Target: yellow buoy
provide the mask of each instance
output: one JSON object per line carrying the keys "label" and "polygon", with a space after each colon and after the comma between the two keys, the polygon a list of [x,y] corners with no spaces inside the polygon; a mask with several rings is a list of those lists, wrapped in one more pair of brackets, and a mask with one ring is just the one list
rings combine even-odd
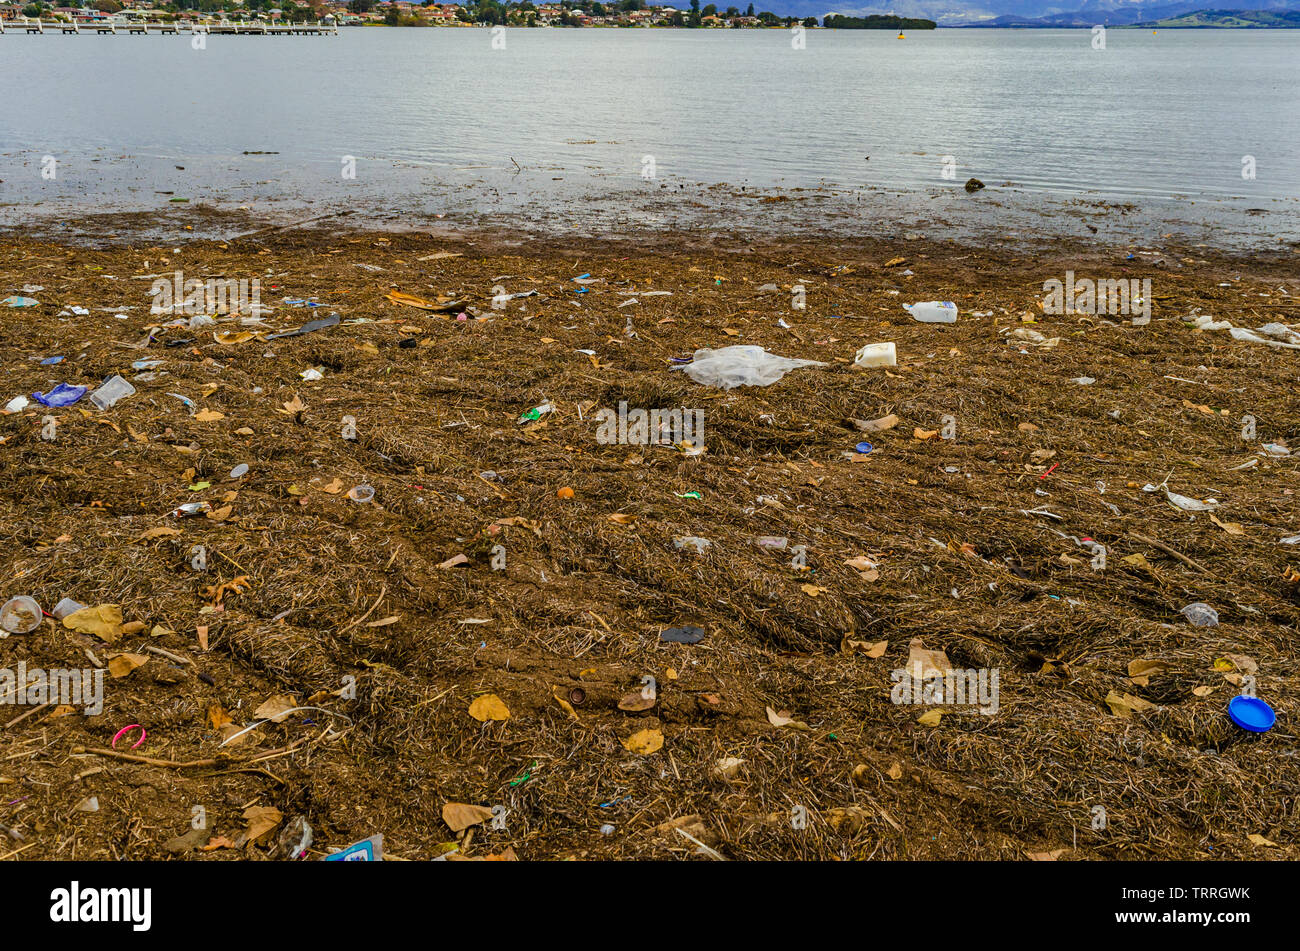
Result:
{"label": "yellow buoy", "polygon": [[902,31],[901,30],[897,38],[900,39],[905,39],[905,37]]}

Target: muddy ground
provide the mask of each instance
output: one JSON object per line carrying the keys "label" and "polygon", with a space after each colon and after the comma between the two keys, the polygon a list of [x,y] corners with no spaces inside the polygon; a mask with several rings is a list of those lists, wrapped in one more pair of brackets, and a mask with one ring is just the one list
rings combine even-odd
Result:
{"label": "muddy ground", "polygon": [[[0,246],[0,292],[39,299],[32,309],[0,309],[1,400],[122,374],[138,391],[109,409],[29,407],[0,417],[0,595],[121,607],[98,632],[47,616],[35,631],[0,640],[4,669],[109,667],[98,716],[54,702],[0,707],[0,858],[221,860],[281,857],[285,829],[302,817],[313,831],[310,858],[382,832],[388,857],[932,859],[1300,858],[1296,718],[1300,711],[1300,547],[1280,540],[1298,534],[1300,354],[1189,327],[1194,311],[1248,327],[1300,321],[1300,263],[1292,249],[1237,259],[1202,248],[1045,245],[1034,255],[915,240],[755,242],[690,235],[603,242],[295,230],[222,242],[55,244],[8,236]],[[151,276],[259,280],[265,326],[228,314],[194,331],[151,312]],[[772,386],[719,391],[671,369],[696,349],[741,344],[829,364],[794,370]],[[923,647],[931,663],[998,673],[997,707],[891,703],[892,675]],[[1152,319],[1041,313],[1044,280],[1083,277],[1152,279]],[[702,410],[705,446],[601,444],[594,413],[628,407]],[[1251,735],[1228,720],[1227,703],[1251,688],[1278,714],[1271,732]],[[954,300],[956,325],[914,323],[902,302]],[[854,369],[858,347],[896,342],[896,368]],[[390,290],[458,304],[441,314],[388,300]],[[332,312],[343,322],[299,337],[264,339]],[[1194,601],[1213,606],[1219,625],[1194,628],[1179,610]],[[1184,511],[1146,484],[1219,505],[1210,513]],[[894,428],[863,434],[844,421],[892,415]],[[665,629],[702,627],[697,644],[662,643]],[[550,401],[555,411],[521,423],[522,413]],[[353,486],[374,487],[372,502],[350,501]],[[493,294],[537,293],[492,307]],[[702,554],[674,539],[707,538]],[[207,514],[168,514],[205,501]]]}

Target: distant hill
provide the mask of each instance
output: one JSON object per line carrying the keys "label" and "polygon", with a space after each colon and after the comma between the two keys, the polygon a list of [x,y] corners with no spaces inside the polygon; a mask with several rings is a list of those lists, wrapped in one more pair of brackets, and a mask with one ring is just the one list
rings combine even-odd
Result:
{"label": "distant hill", "polygon": [[830,14],[824,18],[824,26],[828,28],[843,29],[916,30],[933,30],[938,26],[933,20],[882,15],[871,15],[864,18],[843,16]]}
{"label": "distant hill", "polygon": [[1178,16],[1135,24],[1139,26],[1154,28],[1300,28],[1300,11],[1273,11],[1251,10],[1243,11],[1221,10],[1202,10]]}
{"label": "distant hill", "polygon": [[[820,19],[828,13],[856,17],[878,14],[934,20],[942,27],[966,25],[1040,27],[1091,26],[1099,24],[1115,26],[1159,21],[1209,9],[1214,0],[834,0],[767,0],[759,9],[770,9],[779,15],[815,16]],[[1238,0],[1246,11],[1300,11],[1300,0]]]}
{"label": "distant hill", "polygon": [[1043,28],[1088,27],[1101,23],[1110,26],[1132,26],[1148,28],[1300,28],[1300,11],[1233,10],[1203,10],[1184,12],[1185,7],[1176,7],[1163,10],[1148,8],[1138,13],[1132,10],[1101,11],[1097,9],[1047,15],[1033,18],[1011,15],[1006,15],[959,25],[974,28]]}

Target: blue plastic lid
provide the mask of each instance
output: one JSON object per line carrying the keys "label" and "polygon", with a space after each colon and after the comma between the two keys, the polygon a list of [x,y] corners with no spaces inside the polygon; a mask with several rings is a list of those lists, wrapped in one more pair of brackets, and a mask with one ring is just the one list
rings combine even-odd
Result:
{"label": "blue plastic lid", "polygon": [[856,451],[861,454],[869,453],[874,449],[870,442],[863,441],[858,443],[856,447]]}
{"label": "blue plastic lid", "polygon": [[1231,699],[1228,706],[1229,717],[1236,725],[1250,732],[1263,733],[1271,729],[1276,721],[1275,713],[1267,703],[1257,698],[1238,695]]}

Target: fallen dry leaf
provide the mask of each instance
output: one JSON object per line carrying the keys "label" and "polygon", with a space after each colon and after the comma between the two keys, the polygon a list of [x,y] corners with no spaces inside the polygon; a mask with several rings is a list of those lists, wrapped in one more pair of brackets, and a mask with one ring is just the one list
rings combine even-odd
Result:
{"label": "fallen dry leaf", "polygon": [[233,719],[225,709],[218,703],[212,703],[207,710],[207,720],[212,729],[219,729],[233,723]]}
{"label": "fallen dry leaf", "polygon": [[277,694],[271,696],[254,711],[254,717],[260,720],[268,719],[276,723],[282,722],[290,715],[289,711],[299,705],[291,696],[284,694]]}
{"label": "fallen dry leaf", "polygon": [[657,699],[654,695],[646,696],[644,690],[639,689],[626,694],[619,700],[617,705],[619,709],[630,712],[640,712],[648,710],[655,706]]}
{"label": "fallen dry leaf", "polygon": [[442,807],[442,816],[443,820],[453,832],[458,834],[471,827],[481,823],[491,818],[493,814],[490,808],[482,806],[462,803],[448,802]]}
{"label": "fallen dry leaf", "polygon": [[909,654],[906,668],[913,679],[929,679],[935,675],[944,676],[953,669],[950,661],[943,650],[929,650],[924,648],[920,638],[914,638],[909,644]]}
{"label": "fallen dry leaf", "polygon": [[122,653],[114,656],[109,660],[108,671],[113,678],[121,678],[126,676],[149,661],[149,656],[131,653]]}
{"label": "fallen dry leaf", "polygon": [[879,572],[873,562],[864,556],[859,555],[845,561],[844,564],[858,571],[861,578],[866,581],[873,582],[879,578]]}
{"label": "fallen dry leaf", "polygon": [[1068,850],[1065,849],[1057,849],[1047,852],[1026,852],[1028,858],[1034,861],[1049,861],[1054,862],[1063,854]]}
{"label": "fallen dry leaf", "polygon": [[489,720],[502,721],[509,719],[510,713],[503,701],[496,694],[484,694],[474,699],[469,708],[469,714],[478,721],[485,722]]}
{"label": "fallen dry leaf", "polygon": [[271,806],[251,806],[244,811],[243,815],[248,824],[243,834],[244,843],[250,842],[255,843],[266,836],[278,826],[283,820],[283,816],[278,808]]}
{"label": "fallen dry leaf", "polygon": [[713,774],[719,778],[730,779],[737,775],[742,765],[746,762],[743,758],[733,757],[725,757],[718,760],[712,770]]}
{"label": "fallen dry leaf", "polygon": [[138,536],[137,541],[143,541],[158,538],[174,536],[182,534],[181,530],[175,528],[163,526],[150,529]]}
{"label": "fallen dry leaf", "polygon": [[122,632],[122,616],[120,606],[113,604],[102,604],[97,606],[84,608],[66,616],[63,620],[64,627],[81,633],[90,634],[110,643],[119,639]]}
{"label": "fallen dry leaf", "polygon": [[622,745],[631,752],[646,755],[652,754],[662,748],[664,744],[664,737],[658,729],[643,729],[622,741]]}
{"label": "fallen dry leaf", "polygon": [[1126,694],[1119,693],[1112,689],[1105,698],[1105,702],[1116,717],[1128,718],[1135,712],[1142,712],[1153,709],[1156,705],[1141,698]]}
{"label": "fallen dry leaf", "polygon": [[1212,512],[1208,516],[1209,520],[1230,535],[1239,536],[1243,536],[1245,532],[1243,527],[1240,523],[1220,521]]}
{"label": "fallen dry leaf", "polygon": [[769,706],[766,709],[767,717],[770,723],[775,727],[779,728],[788,726],[794,729],[806,731],[811,729],[806,723],[794,720],[787,712],[779,713]]}

